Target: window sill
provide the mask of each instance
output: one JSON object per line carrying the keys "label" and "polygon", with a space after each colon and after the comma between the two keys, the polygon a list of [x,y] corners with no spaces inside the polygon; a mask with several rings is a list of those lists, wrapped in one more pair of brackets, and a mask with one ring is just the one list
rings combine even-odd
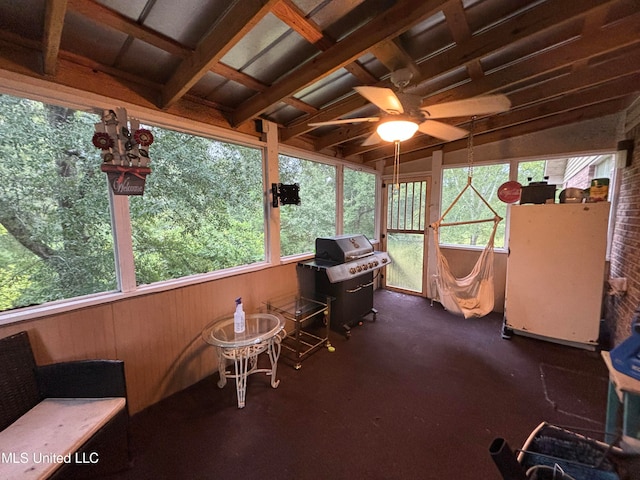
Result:
{"label": "window sill", "polygon": [[55,301],[35,306],[21,308],[0,313],[0,326],[32,320],[89,307],[110,303],[138,296],[151,294],[222,279],[238,275],[255,272],[274,267],[291,263],[297,261],[297,257],[283,258],[280,263],[272,264],[261,262],[250,265],[232,268],[219,271],[160,282],[148,285],[142,285],[133,290],[125,292],[119,291],[114,291],[88,295],[72,299]]}
{"label": "window sill", "polygon": [[[443,249],[458,250],[479,251],[479,252],[484,250],[485,246],[481,246],[479,245],[475,246],[471,245],[464,245],[444,244],[440,244],[440,248]],[[508,249],[504,247],[494,247],[494,252],[500,254],[506,254],[508,251]]]}

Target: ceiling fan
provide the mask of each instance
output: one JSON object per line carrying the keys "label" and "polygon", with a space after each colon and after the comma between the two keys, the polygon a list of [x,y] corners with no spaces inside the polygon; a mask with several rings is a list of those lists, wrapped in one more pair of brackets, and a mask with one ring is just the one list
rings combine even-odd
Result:
{"label": "ceiling fan", "polygon": [[422,107],[422,96],[403,92],[413,76],[409,69],[401,69],[392,73],[390,80],[396,88],[397,92],[385,87],[360,86],[353,89],[383,111],[383,115],[374,117],[350,118],[323,122],[309,123],[311,127],[369,122],[379,122],[375,132],[361,143],[365,146],[374,145],[382,141],[399,142],[411,138],[417,131],[445,141],[453,141],[467,136],[469,131],[433,119],[493,114],[508,111],[511,103],[507,96],[499,94],[483,96],[432,105],[427,107]]}

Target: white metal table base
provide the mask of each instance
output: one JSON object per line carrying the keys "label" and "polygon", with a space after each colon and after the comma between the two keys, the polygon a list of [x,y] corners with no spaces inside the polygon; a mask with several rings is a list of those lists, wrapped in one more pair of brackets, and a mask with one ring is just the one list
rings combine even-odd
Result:
{"label": "white metal table base", "polygon": [[[255,373],[264,373],[268,376],[271,376],[271,384],[272,388],[277,388],[280,381],[276,379],[278,358],[280,354],[282,337],[279,334],[266,341],[257,344],[239,347],[217,347],[218,355],[218,365],[220,378],[217,384],[219,388],[223,388],[227,382],[227,378],[232,378],[236,380],[236,384],[238,408],[244,408],[246,395],[247,381],[248,376]],[[271,368],[257,368],[258,364],[258,355],[266,351],[268,355]],[[226,372],[226,360],[232,360],[234,363],[234,373]]]}

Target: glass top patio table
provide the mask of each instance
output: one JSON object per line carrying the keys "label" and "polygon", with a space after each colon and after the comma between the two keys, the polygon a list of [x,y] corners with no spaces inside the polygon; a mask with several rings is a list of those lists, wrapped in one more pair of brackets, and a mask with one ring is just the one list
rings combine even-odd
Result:
{"label": "glass top patio table", "polygon": [[[227,377],[235,378],[236,382],[238,408],[244,408],[245,404],[247,381],[248,376],[254,373],[264,373],[271,377],[270,381],[272,388],[277,388],[279,382],[276,378],[277,366],[285,322],[283,318],[267,313],[259,313],[245,315],[245,331],[240,333],[234,331],[234,316],[227,317],[213,321],[204,328],[201,335],[204,341],[216,348],[218,355],[218,369],[220,378],[217,387],[222,388],[226,385]],[[258,368],[258,354],[267,352],[270,363],[270,368]],[[226,371],[227,360],[233,361],[235,370],[231,373]]]}
{"label": "glass top patio table", "polygon": [[234,332],[234,319],[232,316],[223,318],[215,321],[206,326],[203,330],[202,337],[205,342],[217,347],[234,348],[260,344],[267,341],[272,338],[285,328],[285,320],[269,313],[259,313],[245,315],[245,331],[241,333]]}

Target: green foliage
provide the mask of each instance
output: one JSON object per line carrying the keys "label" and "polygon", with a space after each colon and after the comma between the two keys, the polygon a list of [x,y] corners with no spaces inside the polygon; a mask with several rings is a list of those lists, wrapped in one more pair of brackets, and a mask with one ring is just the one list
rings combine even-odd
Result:
{"label": "green foliage", "polygon": [[285,256],[315,251],[315,238],[334,235],[336,231],[336,174],[335,167],[319,163],[281,155],[279,159],[279,167],[280,183],[287,184],[299,183],[300,189],[301,206],[290,205],[280,206],[281,226],[281,254]]}
{"label": "green foliage", "polygon": [[[101,156],[91,141],[98,115],[0,94],[0,291],[0,310],[4,310],[117,289],[113,236],[106,175],[100,171]],[[137,284],[146,284],[263,261],[266,257],[265,201],[262,150],[213,140],[155,127],[146,127],[152,130],[155,141],[149,148],[152,172],[147,178],[144,195],[128,197]],[[300,183],[302,206],[281,206],[282,232],[282,254],[289,255],[313,251],[316,237],[336,234],[336,167],[284,156],[280,160],[281,183]],[[345,188],[345,218],[349,229],[374,236],[375,175],[349,171]]]}
{"label": "green foliage", "polygon": [[544,177],[544,173],[545,169],[546,161],[542,160],[537,161],[523,162],[518,165],[518,176],[517,180],[520,184],[524,186],[529,184],[529,178],[533,181],[542,181]]}
{"label": "green foliage", "polygon": [[0,94],[0,177],[3,187],[0,193],[0,224],[4,227],[0,238],[0,295],[4,300],[3,308],[10,308],[114,289],[116,285],[106,186],[102,174],[94,167],[100,158],[91,143],[94,122],[98,119],[93,115]]}
{"label": "green foliage", "polygon": [[345,168],[344,173],[343,204],[343,229],[344,233],[351,233],[364,234],[371,240],[375,237],[375,208],[376,178],[374,174]]}
{"label": "green foliage", "polygon": [[387,268],[387,276],[386,283],[391,286],[419,292],[422,290],[423,265],[424,265],[423,256],[424,246],[422,234],[391,233],[387,234],[387,242],[388,249],[393,255],[393,261]]}
{"label": "green foliage", "polygon": [[144,284],[232,267],[264,260],[265,256],[263,192],[262,181],[262,152],[258,149],[219,142],[174,131],[153,128],[155,140],[150,149],[153,171],[148,177],[143,197],[131,198],[131,212],[137,284]]}
{"label": "green foliage", "polygon": [[[497,196],[498,188],[509,179],[509,164],[498,164],[489,166],[477,166],[473,168],[472,177],[472,184],[502,219],[506,217],[506,204],[500,201]],[[440,244],[467,245],[484,247],[487,243],[493,227],[493,222],[481,223],[442,227],[440,231]],[[494,214],[471,188],[468,188],[446,215],[445,222],[451,223],[494,218]],[[468,182],[468,168],[452,168],[443,171],[442,194],[442,212],[449,208]],[[495,236],[495,247],[504,247],[505,227],[505,222],[501,221]]]}

